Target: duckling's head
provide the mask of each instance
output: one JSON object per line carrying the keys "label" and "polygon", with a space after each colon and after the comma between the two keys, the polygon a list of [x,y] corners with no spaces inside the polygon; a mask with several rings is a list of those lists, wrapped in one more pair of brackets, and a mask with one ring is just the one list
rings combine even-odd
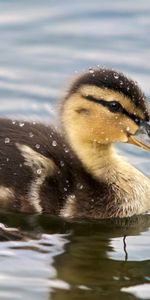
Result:
{"label": "duckling's head", "polygon": [[[136,143],[134,136],[142,124],[149,121],[149,114],[145,95],[138,86],[138,84],[121,73],[112,70],[100,68],[96,68],[85,73],[76,78],[76,79],[71,86],[62,104],[61,115],[62,125],[67,138],[71,144],[78,142],[83,143],[96,143],[104,145],[111,144],[115,142],[123,142]],[[143,143],[139,145],[143,147]]]}

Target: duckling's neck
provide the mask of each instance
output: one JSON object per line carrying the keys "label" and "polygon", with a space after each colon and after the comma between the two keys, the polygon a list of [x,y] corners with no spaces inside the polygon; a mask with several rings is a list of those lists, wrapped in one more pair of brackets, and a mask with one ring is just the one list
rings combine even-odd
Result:
{"label": "duckling's neck", "polygon": [[96,176],[100,176],[101,172],[104,176],[104,170],[106,170],[112,163],[118,159],[119,159],[119,157],[116,153],[114,147],[110,144],[101,144],[97,142],[93,141],[94,142],[88,142],[72,141],[71,144],[72,147],[75,152],[80,160],[88,171],[92,174]]}
{"label": "duckling's neck", "polygon": [[150,209],[149,194],[150,196],[150,180],[147,178],[139,171],[119,156],[111,144],[106,145],[95,142],[89,143],[91,142],[79,142],[79,140],[75,141],[73,136],[72,140],[70,137],[70,144],[85,168],[90,174],[101,182],[107,183],[109,188],[111,185],[113,193],[111,202],[114,207],[118,206],[116,215],[122,217],[131,216],[135,214],[140,214]]}

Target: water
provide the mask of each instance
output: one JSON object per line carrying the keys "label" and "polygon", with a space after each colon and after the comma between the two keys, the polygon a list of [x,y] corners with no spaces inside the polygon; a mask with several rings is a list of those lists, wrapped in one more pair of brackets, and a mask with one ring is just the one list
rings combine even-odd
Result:
{"label": "water", "polygon": [[[56,114],[55,110],[64,90],[71,76],[87,68],[98,64],[107,67],[112,67],[128,74],[138,81],[148,97],[150,96],[149,76],[150,72],[150,58],[149,54],[150,42],[149,38],[150,30],[150,4],[147,0],[125,1],[121,0],[91,1],[48,0],[38,1],[0,0],[0,104],[0,115],[15,118],[49,121],[54,122]],[[68,222],[61,219],[48,216],[31,216],[27,215],[0,213],[0,276],[0,299],[5,300],[29,299],[44,300],[51,299],[55,300],[106,299],[150,299],[150,216],[146,215],[141,217],[124,220],[89,222]],[[149,159],[150,155],[143,151],[139,151],[134,147],[120,145],[118,149],[134,164],[150,177]]]}

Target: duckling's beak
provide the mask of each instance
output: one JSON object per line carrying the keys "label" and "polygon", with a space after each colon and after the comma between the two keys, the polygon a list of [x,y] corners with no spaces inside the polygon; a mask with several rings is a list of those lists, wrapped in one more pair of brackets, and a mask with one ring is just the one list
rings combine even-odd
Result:
{"label": "duckling's beak", "polygon": [[[133,136],[134,135],[129,136],[128,141],[128,143],[133,144],[144,149],[145,150],[150,151],[150,122],[148,122],[142,121],[141,125],[139,129],[135,135]],[[149,142],[149,146],[146,142],[145,139],[149,139],[148,144]],[[140,139],[140,140],[138,139],[139,137]]]}

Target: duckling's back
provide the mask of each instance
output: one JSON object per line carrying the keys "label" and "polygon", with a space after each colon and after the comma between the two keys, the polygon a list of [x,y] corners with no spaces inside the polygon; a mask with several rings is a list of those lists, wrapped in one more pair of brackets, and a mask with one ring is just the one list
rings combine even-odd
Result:
{"label": "duckling's back", "polygon": [[70,170],[69,166],[70,156],[69,150],[60,134],[53,128],[35,122],[31,123],[25,122],[13,121],[6,119],[1,119],[0,122],[0,207],[12,210],[31,213],[38,212],[48,212],[54,214],[63,206],[65,195],[71,187],[71,182],[69,174]]}

